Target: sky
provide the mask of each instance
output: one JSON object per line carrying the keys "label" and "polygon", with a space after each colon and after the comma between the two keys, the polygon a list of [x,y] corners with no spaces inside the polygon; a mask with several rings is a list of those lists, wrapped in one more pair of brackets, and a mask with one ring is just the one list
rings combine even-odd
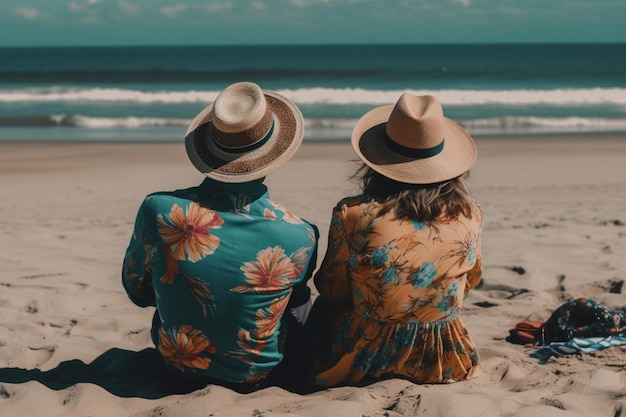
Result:
{"label": "sky", "polygon": [[178,45],[342,44],[411,43],[526,43],[626,42],[626,0],[213,0],[209,1],[191,0],[2,0],[0,4],[0,47],[29,46]]}

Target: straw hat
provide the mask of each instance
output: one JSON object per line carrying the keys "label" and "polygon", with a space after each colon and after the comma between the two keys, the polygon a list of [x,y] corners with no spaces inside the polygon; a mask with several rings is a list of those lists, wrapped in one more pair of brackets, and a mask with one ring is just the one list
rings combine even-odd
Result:
{"label": "straw hat", "polygon": [[471,137],[461,126],[444,116],[440,102],[434,96],[416,96],[405,92],[395,104],[376,108],[368,112],[357,122],[352,134],[352,145],[356,153],[365,164],[382,175],[399,182],[414,184],[431,184],[455,178],[470,169],[476,160],[476,147]]}
{"label": "straw hat", "polygon": [[195,117],[187,130],[185,141],[187,153],[194,166],[206,176],[222,182],[237,183],[252,181],[263,177],[275,171],[292,157],[302,142],[304,131],[303,117],[296,105],[281,95],[274,92],[264,91],[256,84],[249,82],[240,82],[228,86],[218,95],[213,104],[208,106]]}

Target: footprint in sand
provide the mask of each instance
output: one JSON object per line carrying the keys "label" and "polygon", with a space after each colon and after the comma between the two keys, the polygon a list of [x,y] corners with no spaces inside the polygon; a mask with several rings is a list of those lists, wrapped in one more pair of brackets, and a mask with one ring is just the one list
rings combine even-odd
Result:
{"label": "footprint in sand", "polygon": [[618,294],[622,294],[624,282],[624,280],[618,279],[607,279],[609,280],[595,281],[590,283],[583,286],[583,292],[590,294],[607,293]]}
{"label": "footprint in sand", "polygon": [[488,301],[482,301],[474,303],[475,306],[486,308],[495,307],[499,305],[500,304],[490,302]]}
{"label": "footprint in sand", "polygon": [[8,343],[4,345],[3,349],[6,349],[6,354],[15,359],[18,366],[28,368],[35,368],[40,367],[51,359],[56,350],[56,346],[51,345],[31,346],[19,345],[15,343]]}
{"label": "footprint in sand", "polygon": [[38,302],[35,300],[31,300],[26,307],[26,312],[32,314],[36,314],[38,311]]}
{"label": "footprint in sand", "polygon": [[12,394],[11,394],[3,384],[0,384],[0,398],[6,398],[4,399],[11,397]]}
{"label": "footprint in sand", "polygon": [[397,413],[402,416],[417,415],[419,408],[421,400],[421,395],[417,393],[413,394],[406,393],[403,389],[398,394],[390,403],[383,407],[384,410],[391,411]]}
{"label": "footprint in sand", "polygon": [[79,386],[75,385],[67,389],[67,394],[63,401],[63,405],[67,405],[70,404],[76,400],[80,395],[81,388]]}
{"label": "footprint in sand", "polygon": [[[490,283],[489,278],[484,277],[476,288],[481,293],[496,301],[481,300],[473,303],[476,307],[487,308],[496,307],[500,305],[496,300],[511,300],[521,295],[531,292],[526,288],[520,288],[515,286],[499,283]],[[518,266],[512,266],[496,265],[489,268],[506,269],[520,275],[526,274],[525,268]],[[515,280],[515,282],[522,282],[524,281]]]}
{"label": "footprint in sand", "polygon": [[514,266],[509,268],[510,270],[519,274],[519,275],[523,275],[527,272],[526,271],[523,267],[518,266]]}

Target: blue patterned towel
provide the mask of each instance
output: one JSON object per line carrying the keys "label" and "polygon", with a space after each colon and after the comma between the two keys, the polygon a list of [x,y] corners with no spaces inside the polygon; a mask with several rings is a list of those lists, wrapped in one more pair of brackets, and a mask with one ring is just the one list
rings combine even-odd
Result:
{"label": "blue patterned towel", "polygon": [[626,345],[626,336],[610,336],[608,337],[574,338],[563,342],[553,342],[547,345],[541,347],[536,351],[530,354],[530,356],[539,359],[540,363],[544,363],[553,356],[560,356],[580,352],[588,353],[594,351],[604,349],[613,346]]}

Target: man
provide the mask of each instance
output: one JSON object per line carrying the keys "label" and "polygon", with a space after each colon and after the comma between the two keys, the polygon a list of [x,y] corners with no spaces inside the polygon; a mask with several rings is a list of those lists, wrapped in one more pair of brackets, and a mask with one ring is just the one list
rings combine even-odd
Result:
{"label": "man", "polygon": [[222,384],[241,391],[248,391],[271,383],[285,351],[287,328],[297,329],[304,321],[310,305],[310,292],[307,283],[315,267],[318,229],[271,200],[263,179],[290,159],[299,147],[303,137],[303,118],[297,107],[285,97],[248,82],[239,82],[228,87],[193,120],[186,134],[186,150],[193,165],[207,177],[198,187],[148,195],[139,209],[132,238],[124,259],[122,281],[130,299],[139,306],[157,306],[152,329],[152,339],[167,368],[183,380]]}

